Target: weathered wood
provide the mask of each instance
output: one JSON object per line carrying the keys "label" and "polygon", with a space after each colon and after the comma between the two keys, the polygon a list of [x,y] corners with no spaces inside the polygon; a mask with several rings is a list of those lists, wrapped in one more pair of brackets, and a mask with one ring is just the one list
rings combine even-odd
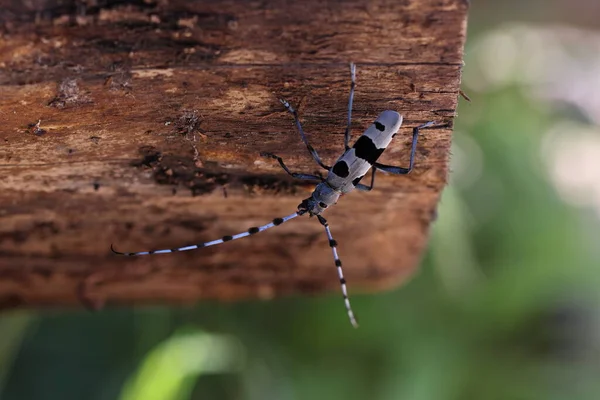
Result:
{"label": "weathered wood", "polygon": [[379,176],[374,192],[353,193],[326,212],[341,253],[350,290],[389,287],[405,279],[417,266],[446,176],[451,130],[459,87],[467,8],[462,0],[249,2],[238,0],[207,2],[190,1],[104,2],[102,8],[80,6],[86,2],[43,1],[17,5],[0,0],[2,30],[0,48],[0,302],[3,306],[86,303],[98,307],[106,302],[187,301],[203,298],[230,299],[340,290],[325,234],[318,222],[304,217],[248,239],[191,252],[125,259],[110,254],[110,244],[127,251],[179,246],[221,237],[293,212],[313,187],[288,178],[273,161],[259,157],[261,150],[280,154],[293,170],[309,172],[317,170],[277,97],[284,97],[298,107],[309,140],[328,163],[341,154],[349,84],[348,61],[358,63],[353,129],[355,139],[381,110],[394,109],[405,115],[404,125],[381,162],[406,166],[412,126],[435,119],[445,127],[424,131],[417,150],[416,169],[409,177]]}

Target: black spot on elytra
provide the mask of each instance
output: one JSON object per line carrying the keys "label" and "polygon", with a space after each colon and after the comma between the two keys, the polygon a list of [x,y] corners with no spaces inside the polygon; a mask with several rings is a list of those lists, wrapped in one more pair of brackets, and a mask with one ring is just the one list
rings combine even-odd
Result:
{"label": "black spot on elytra", "polygon": [[353,146],[355,150],[355,155],[360,158],[366,161],[372,166],[381,155],[386,148],[378,149],[370,137],[363,135],[357,140]]}
{"label": "black spot on elytra", "polygon": [[349,176],[349,169],[348,165],[345,161],[341,160],[340,160],[333,166],[332,171],[334,173],[338,176],[342,178],[345,178]]}
{"label": "black spot on elytra", "polygon": [[365,175],[358,177],[353,180],[352,182],[353,186],[355,186],[361,181],[364,176]]}
{"label": "black spot on elytra", "polygon": [[374,124],[377,130],[381,131],[382,133],[385,129],[385,125],[384,125],[381,123],[377,121]]}
{"label": "black spot on elytra", "polygon": [[319,206],[322,208],[324,208],[324,209],[328,207],[328,206],[327,204],[323,202],[319,202]]}

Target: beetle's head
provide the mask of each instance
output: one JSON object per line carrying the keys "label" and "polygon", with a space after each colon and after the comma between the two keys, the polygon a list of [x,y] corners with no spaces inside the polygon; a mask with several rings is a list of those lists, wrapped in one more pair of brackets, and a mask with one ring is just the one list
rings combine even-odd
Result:
{"label": "beetle's head", "polygon": [[318,184],[310,197],[302,201],[298,206],[298,212],[302,214],[308,212],[310,216],[319,215],[330,206],[336,203],[340,195],[340,193],[334,190],[324,182],[319,184]]}

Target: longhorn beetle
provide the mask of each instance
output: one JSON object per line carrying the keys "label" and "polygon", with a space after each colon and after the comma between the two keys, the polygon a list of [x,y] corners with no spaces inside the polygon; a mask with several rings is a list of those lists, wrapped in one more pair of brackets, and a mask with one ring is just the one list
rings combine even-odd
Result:
{"label": "longhorn beetle", "polygon": [[[356,66],[351,62],[351,85],[349,98],[347,122],[344,140],[345,150],[332,167],[325,165],[314,148],[308,143],[296,110],[287,101],[279,99],[287,111],[293,115],[295,124],[303,142],[317,164],[329,172],[324,180],[321,176],[291,172],[280,157],[272,153],[262,152],[261,156],[277,160],[283,170],[294,178],[319,182],[310,196],[299,204],[296,212],[282,218],[275,218],[268,224],[251,228],[235,235],[228,235],[212,241],[176,248],[137,252],[117,252],[111,244],[111,250],[116,254],[128,256],[136,256],[186,251],[216,245],[255,234],[279,225],[305,213],[316,217],[324,229],[329,241],[341,286],[345,305],[351,323],[356,329],[358,325],[349,301],[345,279],[343,275],[342,264],[337,252],[337,243],[333,238],[327,221],[321,214],[330,206],[336,204],[339,197],[354,190],[369,191],[373,189],[376,171],[379,170],[393,174],[404,175],[410,173],[413,168],[418,136],[420,129],[432,126],[435,122],[429,122],[413,128],[412,143],[409,164],[407,168],[381,164],[376,162],[398,131],[402,123],[402,117],[399,113],[389,110],[382,112],[375,121],[351,147],[349,145],[352,109],[355,86]],[[371,168],[372,169],[370,185],[359,183]]]}

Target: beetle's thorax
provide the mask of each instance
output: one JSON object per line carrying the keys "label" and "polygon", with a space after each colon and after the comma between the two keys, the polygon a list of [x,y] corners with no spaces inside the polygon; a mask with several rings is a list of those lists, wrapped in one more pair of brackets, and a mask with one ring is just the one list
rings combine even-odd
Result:
{"label": "beetle's thorax", "polygon": [[298,210],[301,211],[307,212],[312,216],[321,214],[326,208],[335,204],[342,193],[334,189],[326,182],[322,182],[315,187],[315,189],[310,197],[302,201],[302,203],[298,206]]}

